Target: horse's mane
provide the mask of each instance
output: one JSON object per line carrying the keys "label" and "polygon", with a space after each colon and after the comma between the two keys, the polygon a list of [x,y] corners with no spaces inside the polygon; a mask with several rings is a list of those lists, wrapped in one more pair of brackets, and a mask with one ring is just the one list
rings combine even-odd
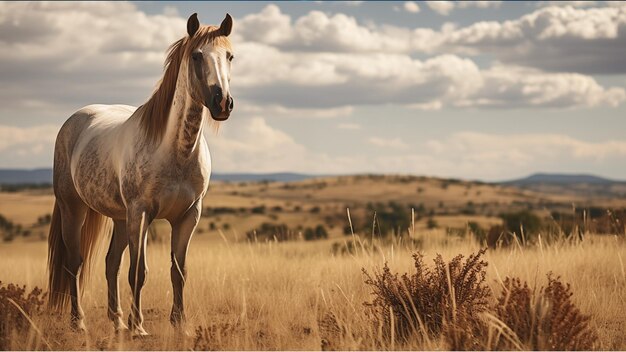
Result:
{"label": "horse's mane", "polygon": [[199,28],[195,35],[191,39],[187,36],[177,41],[170,46],[167,52],[167,57],[164,64],[165,72],[163,77],[155,90],[149,100],[138,109],[140,112],[140,126],[144,132],[148,142],[154,144],[158,143],[162,140],[173,100],[180,68],[183,60],[187,59],[193,50],[209,42],[216,46],[220,46],[231,50],[231,45],[230,40],[225,36],[219,34],[218,27],[212,26],[204,26]]}

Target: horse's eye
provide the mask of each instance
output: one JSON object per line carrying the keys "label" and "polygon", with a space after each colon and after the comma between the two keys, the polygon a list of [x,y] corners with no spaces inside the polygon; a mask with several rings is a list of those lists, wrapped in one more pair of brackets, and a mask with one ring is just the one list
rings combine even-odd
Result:
{"label": "horse's eye", "polygon": [[203,58],[203,54],[202,51],[198,50],[198,51],[193,52],[191,56],[194,61],[198,61],[202,59]]}
{"label": "horse's eye", "polygon": [[227,55],[227,59],[231,62],[233,61],[234,57],[235,56],[229,53]]}

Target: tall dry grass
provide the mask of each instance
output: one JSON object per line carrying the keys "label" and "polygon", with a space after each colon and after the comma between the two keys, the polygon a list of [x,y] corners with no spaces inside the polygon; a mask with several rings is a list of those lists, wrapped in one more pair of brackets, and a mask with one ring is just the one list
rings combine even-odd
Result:
{"label": "tall dry grass", "polygon": [[[197,236],[191,243],[188,264],[189,278],[185,289],[188,320],[184,331],[177,331],[170,326],[168,316],[172,300],[169,245],[154,243],[148,246],[148,280],[143,292],[145,327],[153,335],[144,339],[133,339],[124,334],[116,335],[106,316],[106,286],[104,276],[104,257],[95,268],[94,280],[87,286],[83,301],[88,332],[80,335],[69,330],[69,316],[52,315],[45,312],[33,315],[33,322],[53,349],[175,349],[290,349],[446,349],[448,345],[444,338],[415,339],[402,342],[386,339],[380,330],[375,328],[364,304],[373,300],[371,287],[366,284],[362,269],[372,273],[387,264],[392,272],[406,272],[414,268],[413,248],[407,248],[401,243],[366,247],[344,254],[332,254],[332,240],[309,243],[236,243]],[[514,246],[485,252],[483,259],[489,263],[486,269],[485,285],[496,298],[500,293],[506,277],[517,277],[537,287],[549,285],[545,274],[550,271],[571,285],[572,301],[582,313],[590,315],[589,323],[598,333],[598,349],[626,349],[625,325],[626,307],[626,276],[623,259],[626,255],[626,246],[620,238],[607,236],[587,236],[584,241],[576,244],[562,243],[529,247]],[[0,246],[0,278],[5,282],[45,287],[45,243],[15,243]],[[431,262],[439,252],[446,263],[461,253],[466,257],[481,247],[470,239],[453,238],[435,230],[416,234],[425,260]],[[36,335],[30,341],[15,341],[14,349],[46,348]],[[124,313],[128,313],[130,298],[126,275],[120,275]],[[122,269],[124,274],[128,269],[127,258]]]}

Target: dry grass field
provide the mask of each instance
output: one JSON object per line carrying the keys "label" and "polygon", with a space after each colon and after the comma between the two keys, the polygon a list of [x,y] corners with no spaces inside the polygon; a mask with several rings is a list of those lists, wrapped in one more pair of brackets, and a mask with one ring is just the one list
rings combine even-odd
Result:
{"label": "dry grass field", "polygon": [[[171,328],[168,320],[172,297],[170,278],[170,258],[166,223],[155,224],[155,236],[148,246],[148,278],[143,297],[145,326],[151,336],[135,339],[125,334],[116,334],[106,316],[106,289],[103,258],[95,268],[93,279],[86,285],[83,303],[88,333],[75,333],[68,328],[68,316],[42,310],[33,313],[28,328],[12,332],[4,348],[71,350],[101,349],[142,350],[224,349],[247,350],[392,349],[449,349],[451,345],[439,334],[429,334],[424,338],[404,340],[387,336],[363,303],[373,301],[372,286],[366,284],[363,269],[372,274],[379,273],[386,262],[394,273],[415,272],[412,254],[420,250],[427,265],[440,253],[447,262],[460,253],[466,257],[484,246],[471,235],[452,234],[448,228],[464,228],[470,220],[486,227],[501,222],[497,215],[504,210],[530,207],[542,215],[560,207],[565,211],[573,204],[625,206],[622,200],[544,194],[490,185],[425,178],[377,177],[358,176],[321,179],[292,183],[218,183],[213,186],[203,205],[213,209],[204,217],[191,243],[188,260],[188,282],[185,290],[188,320],[183,330]],[[589,328],[597,333],[596,349],[626,349],[626,278],[624,233],[602,235],[588,234],[581,240],[538,241],[524,246],[518,242],[506,247],[486,250],[484,258],[487,262],[485,284],[491,293],[486,304],[495,305],[506,277],[517,277],[538,289],[546,284],[549,271],[571,285],[572,301],[584,315],[590,315]],[[45,232],[45,225],[36,225],[31,236],[0,244],[0,282],[24,285],[29,289],[46,285],[46,243],[40,240],[37,231]],[[369,202],[386,203],[390,201],[416,206],[423,205],[425,214],[406,230],[407,236],[374,240],[375,246],[369,244],[370,233],[360,228],[355,235],[344,236],[343,229],[348,222],[346,207],[350,207],[352,220],[371,221],[365,205]],[[17,193],[0,193],[0,214],[27,228],[50,210],[53,199],[49,191],[25,191]],[[297,239],[286,241],[246,240],[246,233],[268,220],[304,228],[322,223],[328,228],[328,238],[312,241]],[[124,312],[128,314],[130,302],[129,289],[123,273],[120,278]],[[346,247],[348,243],[358,243],[344,252],[332,249]],[[215,212],[215,208],[240,209],[236,211]],[[128,261],[125,257],[122,273],[128,272]],[[428,219],[434,219],[439,226],[428,226]],[[476,211],[467,212],[468,201]],[[263,211],[250,209],[264,205]]]}

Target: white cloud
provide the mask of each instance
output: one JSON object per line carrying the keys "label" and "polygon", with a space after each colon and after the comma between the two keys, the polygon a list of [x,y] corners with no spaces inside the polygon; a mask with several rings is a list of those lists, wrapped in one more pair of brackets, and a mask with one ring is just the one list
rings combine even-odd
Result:
{"label": "white cloud", "polygon": [[361,25],[354,17],[339,13],[331,15],[320,11],[312,11],[292,21],[291,17],[281,12],[278,6],[271,4],[265,7],[259,14],[252,14],[245,16],[237,21],[237,29],[235,33],[236,41],[242,43],[254,42],[271,45],[280,49],[290,51],[341,52],[384,52],[405,53],[415,50],[426,51],[435,47],[438,39],[434,30],[426,28],[418,28],[414,30],[392,26]]}
{"label": "white cloud", "polygon": [[43,125],[32,127],[19,127],[0,125],[0,152],[5,152],[10,149],[31,148],[35,145],[49,145],[54,143],[58,130],[58,126],[48,125]]}
{"label": "white cloud", "polygon": [[177,7],[169,5],[165,5],[163,10],[163,14],[167,16],[174,17],[180,17],[180,14]]}
{"label": "white cloud", "polygon": [[463,9],[474,7],[483,9],[492,7],[495,8],[499,7],[503,1],[424,1],[430,9],[441,15],[446,16],[450,14],[453,10],[458,8]]}
{"label": "white cloud", "polygon": [[544,133],[499,135],[476,132],[457,132],[441,140],[430,140],[425,143],[426,148],[434,159],[445,161],[440,172],[454,174],[455,167],[458,173],[466,174],[470,177],[478,177],[492,179],[503,179],[516,177],[541,170],[549,172],[578,172],[582,170],[588,170],[591,164],[595,167],[602,164],[608,165],[626,156],[626,141],[611,140],[600,142],[591,142],[579,140],[565,135]]}
{"label": "white cloud", "polygon": [[414,1],[406,1],[403,6],[404,10],[411,13],[416,13],[420,12],[420,8],[418,4]]}
{"label": "white cloud", "polygon": [[481,1],[457,1],[456,4],[458,8],[468,8],[472,7],[481,8],[497,8],[501,6],[502,2],[503,1],[499,1],[493,0],[495,1],[487,0],[483,0]]}
{"label": "white cloud", "polygon": [[264,116],[294,118],[294,119],[305,118],[311,118],[324,119],[329,118],[344,117],[352,115],[354,108],[351,106],[343,106],[327,108],[290,108],[275,104],[265,105],[258,105],[252,102],[243,101],[238,103],[237,113],[256,115],[260,114]]}
{"label": "white cloud", "polygon": [[92,102],[120,102],[138,104],[147,98],[161,75],[164,53],[168,46],[185,34],[185,19],[162,15],[146,15],[130,3],[75,2],[47,3],[23,3],[1,2],[0,7],[0,61],[0,75],[12,84],[3,84],[0,88],[0,103],[5,110],[9,106],[27,106],[29,101],[38,100],[41,104],[71,106],[75,109]]}
{"label": "white cloud", "polygon": [[539,9],[518,19],[501,22],[492,21],[475,23],[447,34],[439,50],[444,50],[468,54],[479,54],[490,53],[503,62],[519,64],[553,71],[591,73],[626,73],[626,63],[620,59],[626,55],[626,4],[620,7],[612,7],[581,9],[570,7],[548,7]]}
{"label": "white cloud", "polygon": [[496,66],[483,72],[485,83],[478,92],[470,97],[467,102],[460,102],[456,105],[504,107],[537,106],[563,108],[606,106],[617,106],[626,101],[626,91],[622,88],[605,88],[599,85],[592,77],[573,73],[545,73],[535,70],[506,66]]}
{"label": "white cloud", "polygon": [[217,173],[230,172],[251,172],[258,173],[269,172],[292,171],[314,173],[349,173],[359,169],[358,158],[342,157],[312,152],[284,132],[268,124],[262,116],[230,121],[221,128],[219,136],[207,136],[210,145],[214,167],[212,171]]}
{"label": "white cloud", "polygon": [[390,138],[372,137],[368,139],[369,143],[377,147],[383,148],[400,149],[406,149],[410,146],[402,140],[402,139],[398,137],[389,139]]}
{"label": "white cloud", "polygon": [[[605,106],[618,106],[626,100],[626,91],[620,87],[604,88],[592,77],[579,74],[549,73],[512,66],[498,65],[488,69],[479,69],[473,61],[453,55],[442,55],[423,60],[412,59],[405,54],[381,54],[284,52],[270,46],[259,44],[242,44],[240,50],[246,53],[236,70],[239,84],[234,91],[257,104],[275,104],[292,108],[331,109],[336,107],[375,104],[396,104],[431,110],[449,106],[464,107],[468,106],[510,108],[529,106],[563,108]],[[273,67],[272,71],[258,72],[257,67]]]}
{"label": "white cloud", "polygon": [[[460,28],[445,24],[439,32],[429,28],[404,28],[392,26],[361,25],[355,18],[341,14],[329,15],[319,11],[313,11],[292,21],[291,17],[282,13],[276,5],[269,5],[262,11],[262,15],[248,15],[238,22],[238,27],[246,42],[253,41],[274,46],[278,49],[289,51],[336,52],[430,53],[454,53],[468,55],[492,55],[503,62],[535,67],[551,71],[593,73],[626,72],[626,65],[620,58],[626,56],[626,6],[623,2],[600,8],[579,8],[554,6],[541,8],[519,18],[505,21],[482,21]],[[480,1],[432,2],[426,3],[444,14],[455,8],[481,7],[498,7],[502,2]],[[264,22],[259,22],[257,18],[262,18]]]}
{"label": "white cloud", "polygon": [[466,131],[451,134],[441,139],[424,141],[409,149],[409,144],[399,138],[388,138],[372,137],[367,141],[381,152],[372,155],[358,154],[350,157],[334,156],[312,151],[300,144],[278,129],[269,125],[262,117],[241,120],[225,127],[229,130],[216,137],[209,137],[216,168],[214,172],[229,172],[238,171],[273,172],[286,170],[309,173],[343,173],[366,172],[410,173],[426,175],[455,176],[461,175],[465,178],[497,180],[508,179],[542,170],[549,172],[578,172],[612,164],[626,158],[626,141],[614,140],[599,142],[584,141],[561,134],[535,133],[519,134],[494,134]]}
{"label": "white cloud", "polygon": [[430,9],[441,15],[446,16],[453,10],[455,6],[453,1],[445,1],[441,0],[443,1],[425,1],[425,2]]}
{"label": "white cloud", "polygon": [[361,129],[361,125],[356,123],[341,123],[337,125],[338,130],[339,129],[350,130],[357,130]]}
{"label": "white cloud", "polygon": [[[554,74],[516,68],[509,63],[553,69],[563,68],[616,71],[625,70],[626,45],[615,45],[624,42],[626,7],[592,9],[552,8],[540,9],[517,20],[501,22],[483,22],[457,29],[453,24],[444,25],[441,31],[421,28],[413,29],[359,24],[355,18],[341,14],[328,15],[315,10],[295,19],[281,12],[277,5],[268,5],[261,12],[238,19],[233,36],[236,41],[232,88],[237,108],[246,113],[262,113],[268,116],[328,117],[349,116],[356,105],[396,104],[431,110],[454,106],[483,106],[504,108],[528,106],[569,108],[573,107],[616,106],[624,102],[624,89],[620,87],[603,87],[593,77],[577,74]],[[185,34],[185,20],[168,10],[169,15],[147,15],[128,3],[24,3],[2,2],[0,8],[0,74],[8,84],[0,84],[0,114],[7,117],[29,115],[41,118],[53,117],[57,121],[84,105],[98,102],[140,104],[148,97],[161,75],[164,52],[171,43]],[[494,53],[503,63],[489,68],[479,68],[474,61],[459,55],[480,53],[485,50]],[[458,53],[415,59],[413,53],[433,52],[437,50]],[[476,2],[465,6],[492,6]]]}
{"label": "white cloud", "polygon": [[538,7],[555,6],[562,6],[583,7],[590,7],[594,6],[599,5],[599,1],[538,1],[534,4]]}
{"label": "white cloud", "polygon": [[0,167],[31,167],[34,165],[51,165],[53,152],[54,143],[58,130],[58,126],[48,125],[44,125],[29,127],[20,127],[0,125],[0,160],[2,160]]}

